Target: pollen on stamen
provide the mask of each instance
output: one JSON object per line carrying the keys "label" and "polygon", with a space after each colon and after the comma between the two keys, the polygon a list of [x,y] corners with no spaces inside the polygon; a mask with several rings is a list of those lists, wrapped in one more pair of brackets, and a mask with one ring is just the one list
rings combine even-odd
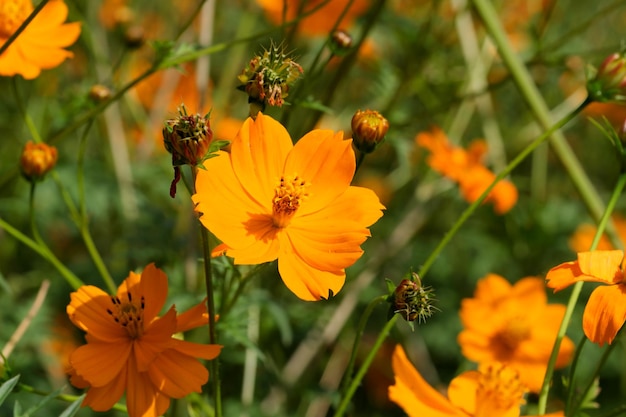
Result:
{"label": "pollen on stamen", "polygon": [[275,191],[275,195],[273,199],[273,219],[275,228],[281,228],[286,226],[299,208],[304,200],[309,196],[307,190],[310,184],[296,174],[292,176],[285,176],[281,177]]}

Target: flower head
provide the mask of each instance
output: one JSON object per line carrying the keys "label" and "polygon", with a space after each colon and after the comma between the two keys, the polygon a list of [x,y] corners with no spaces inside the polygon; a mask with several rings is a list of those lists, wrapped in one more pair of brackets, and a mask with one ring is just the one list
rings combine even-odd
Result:
{"label": "flower head", "polygon": [[278,270],[284,282],[293,293],[304,300],[318,300],[336,294],[342,287],[345,280],[345,268],[353,264],[362,254],[360,246],[370,234],[367,228],[381,217],[383,207],[374,193],[368,189],[350,186],[355,170],[355,157],[350,140],[343,140],[343,134],[325,130],[314,130],[305,135],[294,146],[285,128],[271,117],[259,113],[257,120],[247,119],[231,145],[231,154],[220,152],[218,157],[206,161],[204,170],[199,171],[196,183],[197,192],[193,197],[198,212],[203,213],[199,220],[227,246],[226,254],[234,258],[235,264],[258,264],[278,259]]}
{"label": "flower head", "polygon": [[[497,362],[480,364],[477,371],[467,371],[453,379],[449,385],[447,398],[428,384],[413,366],[400,346],[396,346],[392,358],[392,365],[395,378],[395,384],[389,387],[388,395],[390,400],[397,404],[411,417],[519,417],[520,413],[520,406],[525,403],[524,396],[527,390],[520,378],[517,370]],[[551,417],[564,416],[561,412],[546,415]]]}
{"label": "flower head", "polygon": [[20,160],[21,173],[30,181],[36,181],[40,179],[56,165],[58,154],[56,147],[42,143],[35,144],[31,140],[25,144]]}
{"label": "flower head", "polygon": [[150,263],[140,275],[132,272],[119,287],[116,295],[110,296],[95,286],[83,286],[71,295],[71,301],[67,308],[68,317],[77,327],[86,332],[87,343],[74,351],[70,358],[71,383],[78,388],[89,388],[83,404],[97,411],[109,410],[126,391],[126,401],[129,417],[159,417],[169,408],[170,398],[181,398],[192,392],[201,392],[201,386],[208,381],[208,370],[195,358],[214,359],[219,353],[222,346],[198,344],[174,338],[174,334],[207,324],[206,305],[202,303],[182,314],[177,314],[174,305],[162,316],[156,316],[164,305],[167,294],[167,275]]}
{"label": "flower head", "polygon": [[[496,175],[484,166],[481,160],[487,149],[484,141],[474,141],[467,150],[452,145],[443,131],[436,127],[430,132],[422,132],[417,135],[416,142],[418,146],[428,149],[431,153],[426,161],[432,169],[458,183],[464,198],[470,202],[475,202],[495,179]],[[510,181],[500,180],[490,192],[485,201],[493,203],[496,213],[505,214],[517,203],[518,193],[516,188]]]}
{"label": "flower head", "polygon": [[[512,285],[500,275],[490,274],[478,282],[474,297],[462,301],[460,315],[464,328],[457,338],[465,357],[478,363],[495,361],[504,363],[518,371],[523,382],[533,392],[538,392],[541,386],[554,340],[557,334],[560,323],[565,313],[565,305],[548,305],[543,280],[533,277],[524,278]],[[573,352],[573,342],[568,338],[563,338],[556,364],[558,368],[566,366]]]}
{"label": "flower head", "polygon": [[389,122],[378,111],[370,110],[363,111],[359,110],[353,116],[351,123],[353,134],[353,139],[355,146],[360,152],[367,153],[372,153],[383,140],[389,128]]}
{"label": "flower head", "polygon": [[606,57],[594,75],[587,83],[587,89],[590,96],[595,100],[601,102],[613,101],[618,102],[626,102],[626,54],[622,53],[614,53]]}
{"label": "flower head", "polygon": [[[77,39],[80,34],[80,23],[63,23],[68,16],[68,8],[62,0],[52,0],[44,6],[38,14],[0,57],[0,75],[5,76],[21,75],[26,79],[33,79],[40,75],[41,69],[51,69],[61,64],[65,59],[74,56],[63,48],[72,45]],[[5,0],[0,3],[0,46],[4,44],[26,19],[33,10],[32,0]]]}
{"label": "flower head", "polygon": [[547,286],[559,291],[579,281],[601,283],[606,285],[597,287],[590,296],[583,314],[583,330],[589,340],[601,346],[605,343],[611,344],[616,337],[617,333],[626,321],[626,279],[623,269],[624,252],[620,250],[610,250],[606,251],[579,252],[577,261],[563,263],[551,269],[546,276]]}
{"label": "flower head", "polygon": [[418,323],[425,322],[433,313],[437,309],[433,304],[434,301],[432,288],[423,286],[420,278],[417,273],[413,272],[408,277],[404,279],[394,288],[392,283],[388,279],[388,286],[391,291],[391,295],[387,298],[390,305],[388,316],[390,317],[394,314],[399,313],[406,321],[411,322],[418,320]]}

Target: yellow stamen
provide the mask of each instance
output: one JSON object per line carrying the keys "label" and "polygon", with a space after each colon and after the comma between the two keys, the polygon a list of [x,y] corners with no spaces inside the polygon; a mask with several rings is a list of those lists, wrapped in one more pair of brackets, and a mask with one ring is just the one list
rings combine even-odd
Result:
{"label": "yellow stamen", "polygon": [[503,415],[513,409],[519,409],[520,405],[524,403],[525,386],[520,381],[518,372],[499,363],[481,365],[479,369],[480,375],[478,381],[478,387],[476,393],[476,411],[473,417],[490,417]]}
{"label": "yellow stamen", "polygon": [[133,300],[130,291],[127,295],[127,300],[122,301],[119,297],[115,296],[111,297],[111,300],[115,306],[114,310],[107,309],[107,313],[112,317],[114,321],[126,329],[131,339],[135,339],[139,338],[143,335],[144,327],[143,319],[144,315],[144,309],[145,305],[143,296],[138,300]]}
{"label": "yellow stamen", "polygon": [[18,27],[22,24],[33,10],[32,4],[30,0],[4,0],[0,2],[0,38],[7,38],[16,31]]}
{"label": "yellow stamen", "polygon": [[290,221],[302,203],[308,196],[307,189],[310,184],[296,175],[291,176],[282,176],[275,190],[275,195],[273,199],[273,218],[274,226],[278,228],[282,228],[288,225]]}

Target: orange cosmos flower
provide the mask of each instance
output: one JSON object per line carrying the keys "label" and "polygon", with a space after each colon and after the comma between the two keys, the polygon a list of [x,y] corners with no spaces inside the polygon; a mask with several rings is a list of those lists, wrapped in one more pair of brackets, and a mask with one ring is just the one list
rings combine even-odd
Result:
{"label": "orange cosmos flower", "polygon": [[71,383],[78,388],[89,388],[83,404],[98,412],[110,409],[126,391],[126,401],[129,417],[160,417],[169,408],[170,398],[181,398],[192,392],[201,392],[201,386],[208,381],[208,371],[196,358],[213,359],[219,355],[221,345],[205,345],[184,341],[173,337],[174,334],[207,324],[206,306],[202,303],[182,314],[178,315],[173,305],[162,317],[156,316],[165,303],[168,288],[166,275],[151,263],[140,275],[132,272],[119,287],[116,295],[110,296],[95,286],[83,286],[71,295],[71,301],[67,308],[67,312],[72,322],[86,333],[87,343],[74,351],[70,358]]}
{"label": "orange cosmos flower", "polygon": [[[597,226],[590,224],[584,224],[579,226],[575,232],[569,240],[569,247],[575,252],[584,252],[588,251],[590,247],[597,230]],[[622,242],[626,242],[626,219],[619,215],[615,214],[612,217],[612,222],[619,237]],[[610,250],[615,249],[608,238],[606,234],[603,234],[595,250]]]}
{"label": "orange cosmos flower", "polygon": [[[330,31],[341,14],[350,1],[348,0],[334,0],[328,2],[318,10],[300,21],[298,27],[302,33],[310,35],[330,35]],[[293,20],[302,13],[306,13],[319,6],[322,0],[257,0],[257,2],[264,10],[267,17],[275,24],[281,24],[283,19],[283,8],[286,7],[286,17],[287,21]],[[369,5],[369,0],[353,0],[346,14],[341,22],[340,27],[349,27],[355,19],[366,11]]]}
{"label": "orange cosmos flower", "polygon": [[[428,384],[410,362],[401,346],[396,346],[392,356],[392,365],[395,378],[395,384],[389,387],[388,394],[390,400],[397,404],[411,417],[520,417],[520,407],[524,402],[525,387],[522,383],[516,370],[499,363],[481,364],[477,371],[471,371],[465,372],[452,380],[448,388],[447,398]],[[550,417],[564,416],[562,411],[546,415]]]}
{"label": "orange cosmos flower", "polygon": [[[437,127],[433,127],[430,132],[420,132],[415,139],[418,146],[428,149],[431,153],[426,161],[432,169],[458,183],[464,198],[470,203],[476,201],[485,190],[495,179],[496,175],[484,166],[481,161],[488,148],[484,141],[474,141],[467,150],[452,145],[443,131]],[[516,187],[509,181],[501,179],[491,191],[485,200],[487,202],[493,202],[496,213],[505,214],[517,203],[518,193]]]}
{"label": "orange cosmos flower", "polygon": [[623,270],[623,263],[624,253],[620,250],[579,252],[577,261],[563,263],[551,269],[546,276],[547,286],[559,291],[579,281],[603,283],[607,285],[597,287],[590,296],[583,314],[583,330],[588,339],[601,346],[605,343],[611,344],[626,320],[626,280]]}
{"label": "orange cosmos flower", "polygon": [[238,264],[258,264],[278,259],[278,270],[286,286],[302,300],[316,300],[329,297],[341,289],[345,280],[345,268],[353,264],[362,254],[360,246],[370,234],[367,228],[381,217],[383,208],[373,191],[349,185],[355,172],[355,157],[350,140],[343,140],[343,134],[325,130],[315,130],[307,134],[294,145],[285,128],[271,117],[259,113],[256,120],[247,119],[232,143],[230,154],[220,151],[219,156],[205,161],[205,170],[199,170],[196,186],[197,193],[193,197],[202,224],[214,233],[227,247],[226,253]]}
{"label": "orange cosmos flower", "polygon": [[[565,311],[565,305],[548,305],[543,280],[535,277],[524,278],[512,285],[500,275],[490,274],[478,282],[474,297],[462,301],[460,315],[464,328],[457,338],[465,357],[476,362],[502,362],[519,372],[522,382],[533,392],[538,392],[542,384],[552,347]],[[557,368],[565,367],[570,360],[574,347],[573,342],[568,338],[563,338],[556,364]]]}
{"label": "orange cosmos flower", "polygon": [[[53,0],[46,4],[43,8],[18,37],[0,57],[0,75],[5,76],[21,75],[26,79],[33,79],[40,75],[41,70],[53,68],[61,64],[66,59],[74,55],[62,48],[72,45],[77,39],[80,34],[80,23],[63,23],[68,16],[68,7],[60,0]],[[0,3],[0,45],[4,44],[7,40],[20,26],[33,10],[33,6],[30,0],[5,0]]]}

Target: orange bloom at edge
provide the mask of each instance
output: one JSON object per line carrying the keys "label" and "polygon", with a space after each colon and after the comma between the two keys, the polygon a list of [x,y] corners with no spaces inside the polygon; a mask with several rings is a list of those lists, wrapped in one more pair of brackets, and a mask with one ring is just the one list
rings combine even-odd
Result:
{"label": "orange bloom at edge", "polygon": [[[487,149],[486,142],[478,140],[473,142],[467,150],[452,145],[443,131],[437,127],[433,127],[430,132],[420,132],[415,139],[418,146],[428,149],[431,153],[426,161],[432,169],[458,183],[462,194],[465,200],[471,203],[477,200],[495,179],[496,175],[482,164],[481,160]],[[505,214],[516,204],[518,197],[518,191],[514,184],[507,180],[501,180],[493,187],[485,201],[494,203],[494,209],[497,214]]]}
{"label": "orange bloom at edge", "polygon": [[[547,304],[547,297],[543,280],[535,277],[524,278],[512,285],[504,278],[495,274],[489,274],[478,282],[473,298],[467,298],[462,301],[460,315],[464,328],[457,338],[465,357],[477,363],[490,362],[500,362],[506,364],[518,372],[523,383],[533,392],[539,392],[541,387],[554,341],[560,324],[565,313],[565,306],[558,304]],[[572,356],[574,348],[573,342],[567,337],[562,341],[556,363],[556,368],[562,368],[568,364]]]}
{"label": "orange bloom at edge", "polygon": [[561,264],[551,269],[546,277],[548,287],[553,288],[555,292],[563,289],[577,282],[594,282],[605,284],[594,289],[587,302],[583,316],[583,329],[586,336],[589,340],[601,346],[605,343],[611,344],[619,331],[626,321],[626,279],[623,271],[624,253],[620,250],[611,250],[607,251],[578,252],[578,260]]}
{"label": "orange bloom at edge", "polygon": [[[500,363],[489,363],[481,364],[477,371],[467,371],[453,379],[449,385],[447,398],[428,384],[414,367],[407,357],[402,347],[396,346],[392,356],[392,364],[395,382],[388,390],[389,399],[398,405],[411,417],[495,417],[520,417],[520,407],[524,402],[524,396],[526,389],[520,381],[516,371]],[[558,417],[563,416],[562,411],[545,415],[551,417]]]}
{"label": "orange bloom at edge", "polygon": [[227,255],[233,257],[236,264],[258,264],[278,260],[279,274],[288,288],[302,300],[316,300],[329,297],[341,290],[345,280],[345,268],[353,264],[363,253],[360,246],[370,235],[368,227],[381,217],[383,208],[374,192],[365,188],[350,186],[356,167],[351,140],[343,140],[343,134],[327,130],[313,130],[300,139],[294,146],[286,129],[273,118],[259,113],[256,121],[248,118],[231,144],[231,153],[219,152],[219,156],[203,162],[206,169],[199,171],[196,183],[197,193],[192,197],[203,225],[225,244]]}
{"label": "orange bloom at edge", "polygon": [[[0,57],[0,75],[5,76],[21,75],[26,79],[33,79],[39,76],[42,69],[51,69],[61,64],[66,58],[70,58],[74,54],[62,48],[72,45],[78,38],[81,30],[79,23],[64,23],[68,14],[68,8],[62,0],[52,0],[44,6],[38,14]],[[8,39],[19,27],[33,10],[31,0],[5,0],[0,3],[0,45],[4,44]]]}
{"label": "orange bloom at edge", "polygon": [[163,415],[169,406],[171,398],[181,398],[192,392],[201,392],[201,386],[208,381],[208,370],[195,358],[214,359],[220,352],[222,346],[198,344],[173,338],[174,334],[208,324],[205,303],[201,303],[182,314],[177,314],[174,305],[162,316],[156,316],[164,305],[168,292],[167,275],[150,263],[140,275],[132,272],[119,287],[116,295],[112,296],[93,286],[83,286],[71,295],[71,301],[67,308],[68,317],[77,327],[86,332],[86,344],[75,350],[70,357],[70,383],[79,388],[89,388],[82,404],[96,411],[107,411],[126,393],[126,403],[129,417],[155,417]]}

